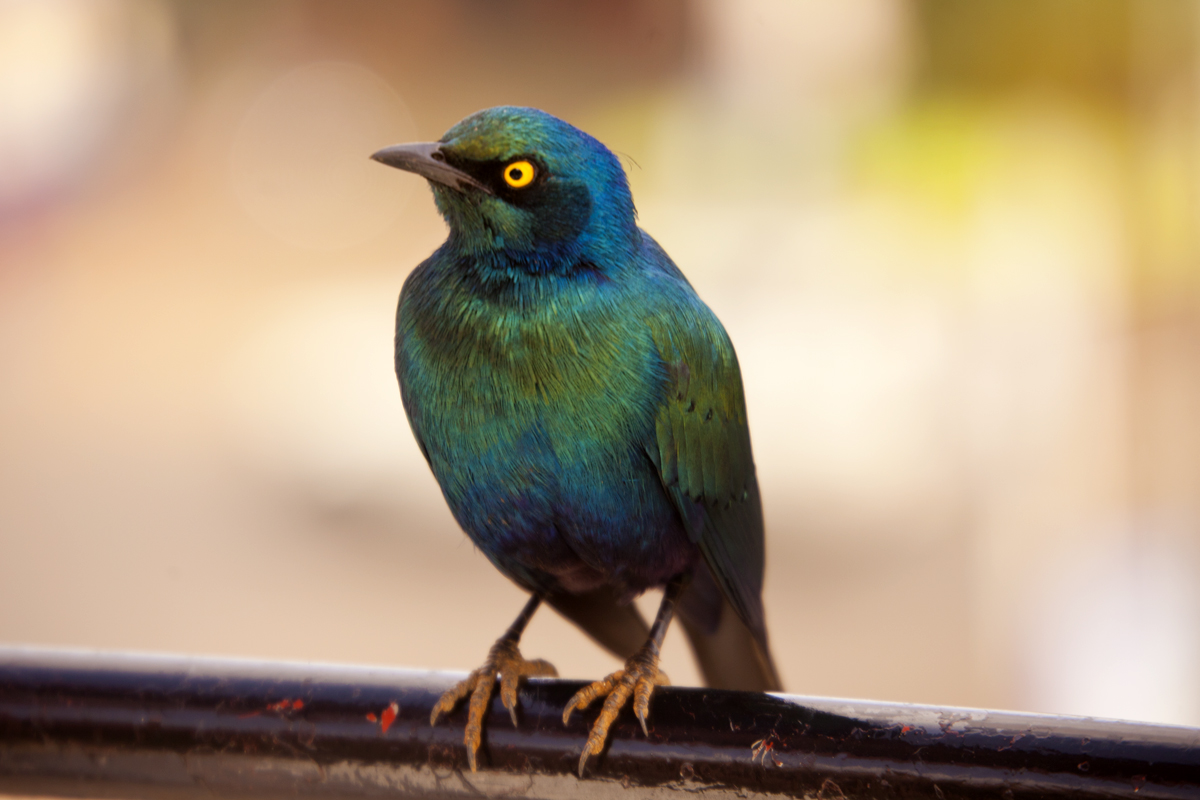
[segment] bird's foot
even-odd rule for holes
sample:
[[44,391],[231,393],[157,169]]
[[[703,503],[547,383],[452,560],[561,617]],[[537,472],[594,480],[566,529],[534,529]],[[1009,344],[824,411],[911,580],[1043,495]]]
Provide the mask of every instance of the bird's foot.
[[430,719],[431,725],[435,725],[440,716],[453,710],[460,700],[470,694],[468,717],[464,738],[470,769],[474,772],[477,767],[476,755],[481,743],[483,719],[488,709],[497,679],[500,684],[501,703],[509,711],[514,727],[517,726],[516,704],[518,683],[522,678],[532,676],[557,676],[557,671],[549,662],[539,659],[530,661],[523,658],[515,642],[505,637],[497,641],[492,647],[484,664],[451,689],[444,693],[433,708]]
[[601,696],[607,696],[602,709],[590,732],[579,761],[579,774],[582,778],[586,763],[590,755],[597,755],[603,750],[610,727],[629,698],[633,695],[633,710],[642,727],[644,734],[648,735],[646,720],[650,698],[655,686],[669,684],[668,676],[658,668],[659,657],[658,648],[648,643],[626,662],[625,668],[611,674],[604,679],[593,683],[576,693],[568,703],[563,714],[564,725],[574,710],[586,708],[592,701]]

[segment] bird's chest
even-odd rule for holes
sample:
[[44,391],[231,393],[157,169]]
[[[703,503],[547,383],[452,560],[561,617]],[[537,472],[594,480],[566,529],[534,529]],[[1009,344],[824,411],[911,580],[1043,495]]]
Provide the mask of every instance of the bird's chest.
[[624,320],[610,309],[577,307],[556,303],[526,313],[466,314],[444,313],[439,317],[405,309],[402,301],[397,340],[397,367],[407,412],[453,511],[468,531],[481,536],[503,536],[506,530],[525,539],[549,536],[573,507],[601,507],[627,483],[644,478],[645,457],[640,453],[652,431],[655,401],[661,386],[660,367],[648,336],[639,330],[640,320]]

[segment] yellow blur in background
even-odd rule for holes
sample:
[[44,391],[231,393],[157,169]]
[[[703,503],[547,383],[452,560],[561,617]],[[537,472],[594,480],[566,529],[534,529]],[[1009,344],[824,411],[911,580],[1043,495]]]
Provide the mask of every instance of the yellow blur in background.
[[[184,0],[0,0],[0,642],[473,669],[523,601],[456,527],[407,429],[391,368],[393,304],[405,277],[446,235],[423,181],[368,161],[370,152],[396,142],[434,139],[461,117],[492,104],[536,105],[598,136],[626,162],[641,218],[724,322],[741,356],[768,527],[767,607],[773,645],[789,692],[1200,723],[1200,6],[1188,0],[956,0],[487,2],[189,3]],[[533,621],[522,647],[573,677],[601,677],[617,663],[547,609]],[[681,635],[671,632],[664,665],[677,684],[697,681]]]

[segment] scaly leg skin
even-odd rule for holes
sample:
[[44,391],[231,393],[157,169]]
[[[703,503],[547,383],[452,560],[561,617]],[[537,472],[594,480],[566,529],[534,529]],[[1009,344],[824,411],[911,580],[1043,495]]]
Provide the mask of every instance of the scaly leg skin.
[[583,709],[600,696],[607,697],[580,756],[578,769],[581,779],[589,756],[600,754],[607,740],[609,729],[628,700],[633,695],[633,710],[641,725],[644,734],[648,736],[647,719],[650,698],[655,686],[669,684],[668,676],[658,668],[661,644],[673,615],[676,602],[686,583],[684,576],[677,576],[667,586],[648,640],[626,663],[625,668],[611,674],[604,679],[593,683],[576,693],[568,703],[563,714],[563,721],[565,725],[575,709]]
[[472,772],[477,770],[476,755],[482,741],[482,723],[489,707],[496,681],[500,682],[500,693],[502,704],[509,711],[514,727],[518,724],[516,709],[518,684],[521,678],[532,676],[557,676],[557,670],[549,663],[540,659],[529,661],[522,657],[517,646],[524,629],[542,599],[534,595],[508,630],[492,647],[484,664],[455,686],[443,694],[432,710],[430,721],[433,726],[443,713],[449,713],[465,697],[470,694],[468,717],[464,738],[469,765]]

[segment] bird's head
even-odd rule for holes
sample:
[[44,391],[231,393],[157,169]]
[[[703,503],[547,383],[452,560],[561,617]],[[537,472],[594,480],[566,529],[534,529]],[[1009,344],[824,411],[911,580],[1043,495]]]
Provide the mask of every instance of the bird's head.
[[479,111],[453,126],[438,142],[397,145],[374,153],[372,159],[428,178],[438,207],[451,228],[450,246],[502,269],[538,274],[567,272],[582,267],[593,271],[600,264],[621,264],[634,249],[637,233],[634,208],[625,174],[617,158],[600,142],[564,121],[538,109],[504,106]]

